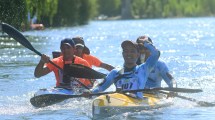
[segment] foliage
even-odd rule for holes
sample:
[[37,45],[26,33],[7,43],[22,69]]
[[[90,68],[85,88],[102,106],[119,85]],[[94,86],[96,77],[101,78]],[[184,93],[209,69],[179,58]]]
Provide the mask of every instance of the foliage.
[[56,14],[58,9],[57,10],[58,0],[26,0],[27,6],[28,9],[27,9],[31,16],[32,19],[34,15],[37,16],[37,21],[38,23],[42,23],[46,25],[47,26],[51,26],[53,23],[53,18],[55,14]]
[[141,18],[149,18],[176,17],[189,17],[206,16],[215,15],[215,8],[212,6],[215,5],[215,0],[133,0],[132,2],[133,10],[132,12],[134,16],[138,16]]
[[114,16],[120,15],[121,11],[121,0],[98,0],[99,9],[98,7],[99,14],[101,14],[109,16],[109,17]]
[[53,26],[70,26],[86,24],[91,17],[92,17],[91,13],[93,13],[92,8],[90,5],[93,5],[95,1],[94,0],[90,1],[92,0],[59,0],[58,4],[58,8],[57,13],[54,17],[53,21]]
[[[118,16],[122,15],[121,8],[122,0],[0,0],[0,10],[1,12],[0,17],[0,21],[8,23],[14,26],[19,29],[23,27],[29,26],[31,20],[35,15],[37,18],[37,23],[41,23],[48,27],[70,26],[87,24],[90,19],[93,19],[99,15],[105,15],[109,17]],[[210,16],[215,16],[215,0],[131,0],[131,5],[132,11],[131,11],[134,18],[157,18],[178,17],[187,17]],[[28,16],[30,13],[30,19]]]
[[26,16],[26,4],[25,0],[0,0],[0,12],[1,10],[0,17],[0,21],[3,22],[8,23],[17,28],[20,29],[22,24],[26,23],[26,19],[24,19]]

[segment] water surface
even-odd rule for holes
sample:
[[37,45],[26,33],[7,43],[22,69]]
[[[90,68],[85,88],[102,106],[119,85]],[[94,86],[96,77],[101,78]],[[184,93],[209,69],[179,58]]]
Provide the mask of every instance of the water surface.
[[[149,35],[153,41],[154,45],[161,51],[160,59],[165,61],[174,77],[178,83],[178,87],[191,88],[200,88],[205,92],[192,94],[179,94],[202,101],[213,102],[215,101],[214,89],[215,83],[215,56],[214,52],[215,38],[215,18],[186,18],[184,19],[159,19],[116,21],[93,21],[88,25],[77,27],[70,27],[54,29],[47,29],[43,31],[33,31],[25,32],[22,34],[32,37],[27,37],[34,47],[40,52],[51,56],[52,51],[59,50],[59,45],[61,40],[66,37],[83,36],[87,46],[91,49],[91,54],[98,57],[103,61],[116,67],[120,67],[123,65],[122,52],[120,45],[123,40],[136,40],[137,37],[141,35]],[[91,106],[92,100],[84,99],[71,99],[59,104],[44,108],[35,109],[29,102],[30,99],[37,90],[41,88],[52,88],[55,84],[54,73],[40,78],[35,78],[33,74],[35,67],[41,58],[31,51],[21,45],[12,39],[0,38],[0,118],[10,120],[10,119],[23,120],[41,120],[45,119],[56,120],[62,119],[67,120],[80,119],[87,120],[92,119],[91,111]],[[174,98],[174,105],[156,110],[126,113],[114,116],[106,119],[121,119],[134,120],[138,119],[163,120],[183,120],[187,119],[210,120],[214,119],[215,112],[215,107],[203,107],[191,102],[178,98]],[[104,73],[108,73],[109,72],[100,68],[94,68]],[[166,86],[164,82],[162,86]]]

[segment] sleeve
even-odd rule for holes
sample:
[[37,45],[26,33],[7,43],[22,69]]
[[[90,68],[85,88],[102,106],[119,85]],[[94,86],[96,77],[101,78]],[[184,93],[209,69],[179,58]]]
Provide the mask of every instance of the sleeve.
[[84,62],[80,63],[85,66],[90,67],[89,63],[85,60],[82,61]]
[[152,44],[145,42],[144,41],[144,46],[149,50],[151,54],[147,60],[146,61],[144,66],[146,71],[145,71],[147,74],[148,75],[153,69],[156,63],[157,62],[160,55],[160,51],[155,48]]
[[168,77],[168,74],[169,70],[167,66],[164,62],[160,62],[159,65],[159,69],[162,77],[166,83],[169,87],[173,87],[173,86],[172,77],[171,79],[169,75]]
[[92,90],[92,93],[96,93],[105,91],[108,87],[114,83],[115,76],[116,76],[118,72],[117,71],[115,68],[114,70],[113,70],[108,74],[104,80],[104,82],[103,83],[98,85],[97,87]]
[[97,66],[95,67],[100,67],[101,63],[102,63],[97,57],[90,55],[90,60],[92,61],[92,65]]

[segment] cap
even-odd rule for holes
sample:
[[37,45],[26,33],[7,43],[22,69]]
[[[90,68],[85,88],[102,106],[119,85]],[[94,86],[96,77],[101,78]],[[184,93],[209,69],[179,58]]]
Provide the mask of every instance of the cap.
[[64,44],[66,44],[72,47],[75,47],[75,44],[73,40],[69,38],[66,38],[61,41],[61,46]]
[[73,37],[72,40],[74,41],[75,45],[80,44],[85,46],[85,44],[83,38],[84,37]]
[[84,45],[80,43],[74,45],[76,46],[80,46],[84,48]]
[[138,43],[139,40],[142,39],[150,41],[152,43],[153,43],[150,37],[149,37],[145,35],[143,36],[139,36],[136,41]]
[[121,45],[121,46],[123,50],[125,46],[129,45],[129,44],[134,46],[137,50],[139,53],[139,47],[137,43],[130,40],[127,40],[123,41]]
[[88,54],[90,54],[90,50],[89,49],[85,44],[84,39],[83,41],[83,37],[76,37],[72,38],[73,42],[74,40],[75,46],[83,46],[84,47],[83,52],[83,53]]

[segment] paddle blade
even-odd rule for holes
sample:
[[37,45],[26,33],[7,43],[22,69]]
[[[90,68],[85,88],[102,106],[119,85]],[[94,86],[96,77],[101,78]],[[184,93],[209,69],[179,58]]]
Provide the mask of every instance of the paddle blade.
[[36,96],[30,99],[31,104],[35,107],[44,107],[52,105],[63,101],[67,99],[72,97],[72,94],[71,96],[58,94],[46,94],[42,95]]
[[[211,107],[215,106],[215,103],[208,102],[204,101],[199,101],[193,98],[186,97],[178,94],[175,94],[174,97],[176,97],[186,100],[193,102],[195,102],[199,105],[203,107]],[[170,92],[160,91],[158,92],[168,95],[169,93]]]
[[6,23],[2,23],[2,31],[6,32],[7,34],[13,38],[18,42],[24,46],[37,54],[41,56],[42,54],[36,50],[34,48],[31,44],[18,30]]
[[126,90],[121,92],[143,92],[158,91],[162,90],[174,92],[189,93],[198,93],[203,91],[200,89],[195,89],[181,88],[172,88],[167,87],[163,88],[156,88],[144,89],[130,90]]
[[204,92],[200,89],[196,89],[182,88],[170,88],[166,87],[168,88],[155,88],[156,91],[156,89],[159,90],[164,90],[174,92],[188,93],[195,93]]
[[64,67],[64,74],[70,76],[78,78],[82,78],[93,79],[100,79],[105,77],[106,75],[97,71],[94,70],[88,67],[78,64],[66,64]]

